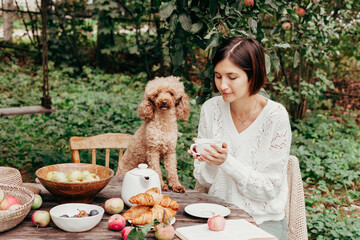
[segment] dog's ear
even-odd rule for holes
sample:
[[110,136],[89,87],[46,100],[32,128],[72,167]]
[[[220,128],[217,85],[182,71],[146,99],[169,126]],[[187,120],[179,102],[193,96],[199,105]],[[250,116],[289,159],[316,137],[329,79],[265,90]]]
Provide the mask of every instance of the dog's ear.
[[139,117],[143,120],[148,121],[152,120],[154,116],[154,104],[150,98],[146,96],[142,101],[139,106],[138,109],[138,113]]
[[184,94],[180,95],[176,102],[175,107],[176,105],[176,116],[180,119],[184,121],[188,120],[190,113],[190,105],[187,94],[186,93],[182,93]]

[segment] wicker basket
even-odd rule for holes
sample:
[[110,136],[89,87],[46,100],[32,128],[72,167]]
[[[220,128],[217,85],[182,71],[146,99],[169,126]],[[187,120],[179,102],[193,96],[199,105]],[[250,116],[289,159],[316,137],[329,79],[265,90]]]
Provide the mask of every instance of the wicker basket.
[[6,231],[18,225],[26,216],[29,212],[34,201],[34,193],[30,190],[25,187],[18,185],[14,185],[4,184],[0,183],[0,187],[4,192],[6,197],[7,196],[11,195],[16,197],[19,201],[23,205],[15,210],[0,210],[0,232]]
[[39,194],[40,193],[40,189],[36,187],[29,184],[23,183],[22,180],[21,174],[19,170],[15,168],[9,167],[0,167],[0,185],[1,183],[3,184],[18,185],[23,186],[29,189],[35,193]]

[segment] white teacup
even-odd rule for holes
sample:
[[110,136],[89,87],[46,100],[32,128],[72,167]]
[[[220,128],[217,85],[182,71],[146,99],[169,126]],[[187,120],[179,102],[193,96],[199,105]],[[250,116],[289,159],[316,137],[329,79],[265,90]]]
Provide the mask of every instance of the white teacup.
[[190,147],[190,151],[194,154],[196,155],[200,155],[203,153],[209,153],[204,149],[206,148],[210,149],[212,148],[211,145],[214,144],[217,146],[222,147],[222,141],[218,139],[197,139],[194,144],[193,143]]

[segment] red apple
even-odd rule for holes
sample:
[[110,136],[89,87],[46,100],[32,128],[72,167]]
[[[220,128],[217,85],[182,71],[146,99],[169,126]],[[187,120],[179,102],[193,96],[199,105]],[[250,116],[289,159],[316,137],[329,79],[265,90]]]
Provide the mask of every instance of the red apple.
[[112,230],[120,231],[121,230],[125,227],[126,223],[126,222],[125,218],[121,215],[119,214],[115,214],[110,217],[108,221],[108,228]]
[[169,240],[173,239],[175,234],[174,227],[170,224],[161,223],[157,225],[156,224],[155,233],[155,238],[159,240]]
[[282,24],[282,28],[285,30],[287,30],[291,29],[291,24],[289,22],[285,22]]
[[250,7],[250,6],[254,6],[254,0],[244,0],[244,2],[245,6]]
[[295,12],[298,16],[303,17],[305,14],[305,9],[303,8],[300,7],[296,8]]
[[6,196],[2,202],[1,201],[0,209],[2,210],[6,210],[12,205],[16,204],[20,204],[19,200],[16,197],[12,196],[7,196],[7,198]]
[[225,227],[225,224],[226,222],[224,217],[220,215],[219,215],[212,217],[208,219],[207,223],[210,230],[215,231],[223,231]]
[[130,232],[133,228],[134,227],[129,226],[124,228],[123,227],[122,233],[121,231],[122,237],[123,239],[126,240],[127,240],[127,237]]
[[109,214],[117,214],[121,212],[124,208],[124,203],[122,199],[120,198],[109,198],[105,203],[105,211]]
[[48,211],[38,210],[39,211],[35,211],[32,216],[32,223],[38,227],[45,227],[50,223],[50,219],[51,219],[50,215]]

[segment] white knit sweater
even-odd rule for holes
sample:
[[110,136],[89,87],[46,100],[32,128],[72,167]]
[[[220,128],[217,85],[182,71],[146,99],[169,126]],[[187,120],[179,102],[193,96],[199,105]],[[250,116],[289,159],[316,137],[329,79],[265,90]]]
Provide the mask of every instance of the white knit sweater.
[[254,219],[258,225],[265,221],[273,220],[277,221],[285,218],[284,211],[288,195],[287,172],[287,167],[289,156],[291,141],[291,131],[288,114],[285,108],[280,104],[268,99],[267,104],[257,118],[249,127],[239,134],[232,119],[230,111],[230,104],[223,101],[222,97],[218,96],[206,101],[202,106],[198,131],[198,138],[213,138],[220,139],[227,143],[229,152],[228,156],[225,162],[219,166],[202,162],[195,160],[194,165],[194,175],[197,181],[205,187],[210,188],[208,194],[220,197],[230,203],[234,204],[248,212]]

